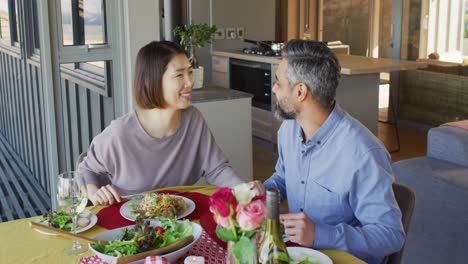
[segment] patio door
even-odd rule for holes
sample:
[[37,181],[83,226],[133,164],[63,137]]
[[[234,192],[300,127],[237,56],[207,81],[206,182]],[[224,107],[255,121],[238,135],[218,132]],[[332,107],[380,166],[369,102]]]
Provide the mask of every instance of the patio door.
[[54,95],[54,106],[57,140],[58,173],[70,170],[75,170],[75,163],[80,153],[87,151],[91,140],[105,128],[117,115],[121,115],[124,111],[123,88],[119,79],[121,75],[121,36],[119,8],[120,1],[92,0],[62,0],[50,2],[49,6],[51,37],[51,48],[53,69]]

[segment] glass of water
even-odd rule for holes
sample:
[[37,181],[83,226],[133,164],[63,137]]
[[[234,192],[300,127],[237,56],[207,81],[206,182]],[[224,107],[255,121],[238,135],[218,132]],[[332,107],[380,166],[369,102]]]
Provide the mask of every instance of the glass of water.
[[[71,172],[66,172],[59,175],[57,185],[57,200],[59,208],[68,214],[72,217],[72,233],[76,235],[77,222],[78,214],[82,212],[85,208],[87,204],[88,199],[87,197],[86,188],[80,188],[77,177],[77,173],[74,171],[69,171]],[[81,244],[76,240],[74,240],[72,247],[64,249],[67,255],[80,255],[88,250],[87,246]]]

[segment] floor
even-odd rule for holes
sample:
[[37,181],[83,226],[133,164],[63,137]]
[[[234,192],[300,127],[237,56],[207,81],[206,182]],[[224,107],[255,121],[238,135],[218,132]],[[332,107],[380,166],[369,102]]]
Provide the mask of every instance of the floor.
[[[391,152],[397,148],[397,143],[395,133],[395,129],[393,125],[383,122],[379,122],[378,133],[378,137],[384,144],[391,155],[392,162],[419,156],[424,156],[426,152],[426,133],[416,129],[398,126],[398,133],[400,140],[400,150],[397,152]],[[278,156],[274,147],[270,144],[262,140],[255,138],[253,142],[253,169],[254,179],[257,180],[263,181],[267,179],[272,175]],[[388,103],[388,87],[382,85],[380,90],[379,107],[379,120],[387,120],[386,116]]]

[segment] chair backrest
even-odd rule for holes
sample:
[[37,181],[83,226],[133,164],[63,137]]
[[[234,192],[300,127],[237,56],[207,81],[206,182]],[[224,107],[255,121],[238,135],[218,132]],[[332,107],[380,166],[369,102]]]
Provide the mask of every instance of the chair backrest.
[[[408,231],[411,220],[415,206],[415,193],[412,189],[405,185],[395,182],[392,186],[395,196],[397,202],[400,209],[402,213],[402,222],[404,229],[405,233],[408,234]],[[406,242],[405,242],[403,246],[399,251],[392,254],[388,256],[388,264],[400,264]]]

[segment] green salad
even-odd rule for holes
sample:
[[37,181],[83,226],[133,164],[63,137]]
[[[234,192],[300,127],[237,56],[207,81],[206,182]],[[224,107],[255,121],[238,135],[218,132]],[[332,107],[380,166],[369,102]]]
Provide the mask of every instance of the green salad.
[[112,241],[108,241],[107,245],[98,242],[91,245],[95,250],[107,255],[117,257],[134,255],[134,254],[142,252],[167,246],[181,239],[191,235],[193,232],[191,223],[187,220],[178,223],[176,219],[161,219],[161,226],[151,227],[149,221],[145,222],[143,218],[137,217],[135,226],[131,228],[124,228],[121,233],[120,238]]
[[290,261],[291,264],[320,264],[322,263],[318,260],[306,254],[302,254],[299,260]]
[[52,227],[62,229],[60,230],[71,231],[72,229],[72,217],[68,214],[61,210],[58,212],[54,212],[50,209],[47,213],[43,214],[39,220],[39,223]]

